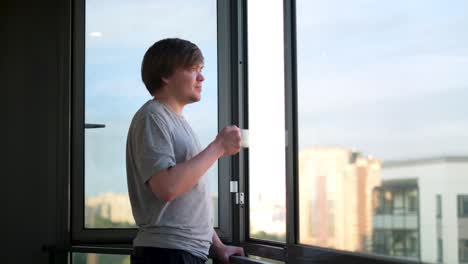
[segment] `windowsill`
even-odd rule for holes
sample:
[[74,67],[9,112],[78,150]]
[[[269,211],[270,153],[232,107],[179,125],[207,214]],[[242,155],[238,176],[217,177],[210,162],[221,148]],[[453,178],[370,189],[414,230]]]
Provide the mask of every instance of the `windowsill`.
[[231,256],[230,259],[230,263],[233,264],[270,264],[270,263],[265,261],[253,259],[246,257],[235,256]]
[[[49,255],[54,255],[67,252],[76,253],[90,253],[101,254],[124,255],[131,255],[132,251],[132,245],[124,244],[115,244],[110,245],[83,245],[67,247],[45,246],[44,245],[43,250],[49,253]],[[235,256],[230,257],[230,262],[234,264],[269,264],[269,262],[258,260],[252,259],[247,257]],[[212,260],[212,255],[208,257]]]

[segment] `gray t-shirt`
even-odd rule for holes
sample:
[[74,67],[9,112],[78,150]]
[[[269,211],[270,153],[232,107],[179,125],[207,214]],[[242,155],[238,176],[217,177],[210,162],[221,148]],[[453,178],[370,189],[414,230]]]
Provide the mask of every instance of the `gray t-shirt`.
[[150,100],[141,107],[134,116],[129,129],[127,141],[126,160],[128,188],[133,215],[139,228],[138,233],[132,245],[138,246],[168,248],[185,250],[196,256],[206,259],[212,242],[213,226],[213,212],[208,185],[205,175],[201,177],[198,183],[190,190],[181,196],[169,202],[165,202],[152,193],[147,182],[155,173],[190,159],[201,151],[201,146],[195,134],[183,116],[176,113],[163,104],[155,100]]

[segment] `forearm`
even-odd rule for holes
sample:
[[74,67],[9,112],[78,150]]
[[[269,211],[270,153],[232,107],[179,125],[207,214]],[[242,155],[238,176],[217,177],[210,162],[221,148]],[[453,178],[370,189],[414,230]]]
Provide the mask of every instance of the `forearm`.
[[224,246],[225,246],[220,239],[217,234],[215,230],[213,232],[212,238],[212,242],[211,251],[212,249],[213,253],[218,252],[220,251],[218,250]]
[[229,263],[229,261],[230,257],[234,255],[241,256],[245,256],[245,254],[243,248],[234,246],[224,245],[222,241],[219,238],[216,232],[216,231],[213,232],[212,241],[212,245],[210,249],[210,254],[216,258],[222,262],[220,263]]
[[177,164],[169,169],[161,171],[154,175],[152,177],[148,182],[151,189],[158,197],[167,201],[173,200],[186,192],[195,186],[198,182],[201,176],[205,174],[208,169],[223,155],[223,150],[217,141],[213,141],[209,146],[193,158],[182,163]]

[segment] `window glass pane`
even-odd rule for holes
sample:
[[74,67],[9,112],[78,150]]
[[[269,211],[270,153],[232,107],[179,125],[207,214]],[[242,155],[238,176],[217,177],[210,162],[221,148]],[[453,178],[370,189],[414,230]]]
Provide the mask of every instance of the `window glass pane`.
[[440,194],[437,194],[436,197],[436,217],[438,218],[442,218],[442,198]]
[[[181,0],[169,1],[158,0],[154,1],[133,1],[127,0],[109,1],[86,0],[86,7],[85,119],[85,122],[94,124],[104,124],[105,128],[85,129],[85,225],[89,228],[112,227],[133,227],[134,223],[127,192],[125,161],[125,150],[127,133],[131,119],[140,106],[151,98],[140,78],[141,62],[146,51],[155,41],[170,37],[177,37],[187,39],[198,45],[204,54],[205,60],[204,74],[205,78],[201,102],[187,107],[184,111],[185,116],[198,135],[203,147],[214,139],[218,130],[217,95],[217,15],[216,0],[206,0],[194,2],[190,5]],[[217,164],[208,173],[215,211],[217,212],[218,195]],[[198,26],[195,31],[192,26],[195,20]],[[214,223],[217,227],[218,218],[216,213]]]
[[[297,34],[297,79],[299,190],[299,243],[350,251],[392,256],[432,263],[438,262],[438,241],[444,242],[443,263],[459,263],[457,248],[458,240],[468,236],[468,222],[457,214],[457,209],[463,214],[463,200],[456,206],[457,196],[468,193],[468,75],[465,71],[468,67],[468,2],[455,0],[445,1],[406,1],[402,0],[392,1],[318,1],[296,0]],[[440,201],[435,202],[436,195],[440,195]],[[443,224],[436,215],[443,216]],[[441,231],[436,230],[438,225],[443,227]]]
[[[249,155],[249,188],[250,236],[254,238],[277,241],[285,241],[285,134],[284,111],[284,73],[283,22],[283,1],[278,0],[272,1],[248,1],[248,74],[249,78],[248,83]],[[268,6],[268,12],[265,12],[265,6]]]
[[438,263],[441,263],[443,260],[443,243],[442,239],[438,239],[437,242],[437,257]]
[[468,217],[468,195],[459,195],[458,198],[459,217]]
[[459,256],[460,262],[464,263],[468,262],[468,239],[462,239],[460,240],[459,241]]
[[[126,255],[115,255],[105,254],[83,253],[73,253],[72,256],[72,263],[75,264],[130,264],[130,256]],[[206,260],[206,264],[211,264],[213,263],[211,259]]]
[[105,254],[83,253],[73,253],[72,256],[72,263],[75,264],[130,264],[130,256],[128,255],[117,255]]

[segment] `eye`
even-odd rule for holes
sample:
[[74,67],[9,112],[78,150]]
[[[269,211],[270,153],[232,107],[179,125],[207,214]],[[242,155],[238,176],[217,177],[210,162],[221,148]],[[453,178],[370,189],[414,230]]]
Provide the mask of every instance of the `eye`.
[[203,68],[203,66],[194,66],[189,69],[193,70],[191,71],[202,72]]

